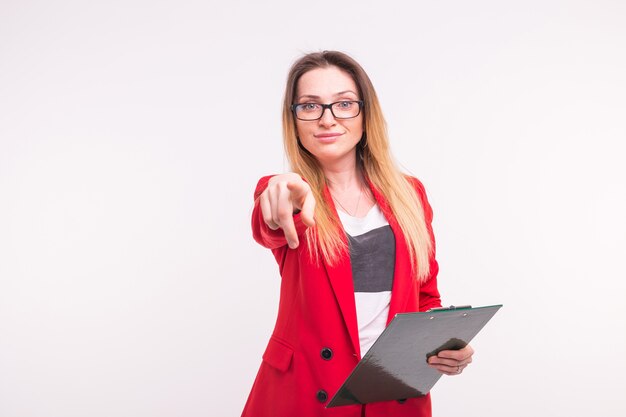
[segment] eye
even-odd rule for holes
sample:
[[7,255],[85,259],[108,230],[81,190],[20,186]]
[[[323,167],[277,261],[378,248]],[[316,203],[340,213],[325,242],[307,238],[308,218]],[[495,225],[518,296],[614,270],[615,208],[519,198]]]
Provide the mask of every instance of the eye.
[[341,101],[335,104],[339,109],[346,110],[344,109],[349,109],[353,106],[354,102],[352,101]]
[[298,111],[307,112],[311,112],[318,111],[320,107],[320,105],[316,103],[302,103],[304,104],[299,104],[297,107]]

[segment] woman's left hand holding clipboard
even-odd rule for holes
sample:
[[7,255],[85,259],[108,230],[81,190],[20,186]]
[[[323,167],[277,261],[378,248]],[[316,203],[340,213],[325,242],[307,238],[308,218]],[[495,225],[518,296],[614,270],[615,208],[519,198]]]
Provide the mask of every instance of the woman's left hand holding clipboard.
[[428,360],[429,365],[445,375],[458,375],[472,362],[472,358],[474,351],[470,345],[466,345],[465,347],[459,350],[445,350],[440,352],[435,356],[431,356]]

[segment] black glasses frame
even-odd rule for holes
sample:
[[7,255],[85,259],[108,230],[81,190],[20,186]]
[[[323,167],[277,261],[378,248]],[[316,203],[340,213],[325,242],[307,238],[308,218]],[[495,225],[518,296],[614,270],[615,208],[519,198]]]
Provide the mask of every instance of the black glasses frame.
[[[329,109],[334,118],[337,119],[344,120],[354,118],[359,116],[361,112],[364,105],[364,100],[342,100],[328,104],[314,103],[322,107],[322,111],[319,117],[314,119],[303,119],[299,117],[296,110],[298,106],[312,103],[297,103],[291,105],[291,109],[294,115],[298,120],[307,121],[314,121],[318,120],[322,118],[326,109]],[[348,117],[340,117],[336,116],[334,112],[332,107],[337,104],[342,102],[346,102],[357,103],[359,107],[359,111],[356,115]]]

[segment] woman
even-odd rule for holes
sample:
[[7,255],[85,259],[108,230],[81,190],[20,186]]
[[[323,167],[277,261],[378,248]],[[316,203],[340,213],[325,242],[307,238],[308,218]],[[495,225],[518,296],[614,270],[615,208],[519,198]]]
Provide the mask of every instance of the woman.
[[[254,239],[272,251],[278,263],[282,279],[279,309],[276,325],[264,355],[262,364],[242,415],[256,417],[359,416],[431,416],[430,395],[411,399],[325,409],[326,404],[396,313],[428,310],[441,305],[436,278],[438,270],[431,226],[432,214],[422,184],[416,179],[403,175],[393,163],[389,150],[385,124],[375,91],[368,76],[357,62],[341,52],[327,51],[305,55],[294,64],[288,76],[283,109],[284,144],[293,172],[262,178],[256,188],[252,224]],[[473,350],[470,346],[458,351],[444,351],[428,360],[431,366],[447,375],[459,374],[471,361]]]

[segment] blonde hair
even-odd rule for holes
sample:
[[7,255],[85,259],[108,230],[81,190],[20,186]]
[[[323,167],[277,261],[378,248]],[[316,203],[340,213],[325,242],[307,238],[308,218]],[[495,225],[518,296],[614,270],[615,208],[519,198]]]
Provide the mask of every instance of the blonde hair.
[[308,249],[314,259],[319,262],[320,253],[328,263],[333,264],[348,250],[341,224],[324,195],[326,188],[326,179],[319,163],[299,142],[297,136],[296,123],[291,107],[294,102],[298,82],[301,76],[310,70],[334,66],[350,75],[356,83],[360,97],[364,102],[363,110],[364,118],[364,136],[357,145],[357,163],[363,174],[385,198],[404,235],[413,267],[414,275],[423,282],[430,276],[430,257],[435,249],[425,220],[424,208],[413,186],[397,167],[390,154],[386,125],[374,87],[365,71],[354,59],[343,53],[335,51],[324,51],[305,55],[294,63],[288,75],[283,106],[283,135],[285,150],[292,170],[304,178],[310,186],[316,201],[315,216],[316,226],[307,230]]

